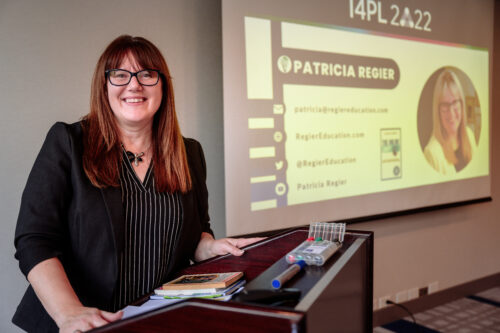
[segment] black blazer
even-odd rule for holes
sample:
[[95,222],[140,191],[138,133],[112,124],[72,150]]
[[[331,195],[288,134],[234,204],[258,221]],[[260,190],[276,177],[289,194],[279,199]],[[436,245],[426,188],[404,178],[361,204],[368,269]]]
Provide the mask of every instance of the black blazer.
[[[118,274],[118,255],[124,247],[124,214],[120,188],[109,187],[104,189],[98,189],[91,184],[84,172],[82,162],[83,145],[81,123],[68,124],[56,123],[49,132],[29,176],[22,198],[15,236],[16,257],[19,261],[20,269],[26,276],[35,265],[47,259],[55,257],[59,258],[76,293],[84,305],[111,311],[111,300],[117,284]],[[167,270],[169,274],[187,265],[193,257],[202,232],[212,233],[209,223],[208,208],[208,195],[206,185],[206,165],[201,145],[193,139],[184,139],[193,187],[188,193],[182,195],[183,219],[179,235],[172,259]],[[58,330],[56,324],[47,313],[39,301],[31,286],[29,286],[13,318],[13,323],[30,332],[49,332]]]

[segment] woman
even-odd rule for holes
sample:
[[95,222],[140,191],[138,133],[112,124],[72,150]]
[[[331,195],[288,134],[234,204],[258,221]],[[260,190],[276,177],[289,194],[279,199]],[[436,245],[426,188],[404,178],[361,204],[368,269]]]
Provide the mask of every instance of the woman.
[[455,73],[449,69],[445,69],[439,75],[437,79],[434,91],[433,104],[433,133],[429,141],[424,150],[424,155],[431,166],[440,173],[446,175],[451,175],[455,174],[464,168],[470,161],[475,150],[475,140],[472,131],[467,127],[466,120],[464,94],[459,80]]
[[52,332],[71,332],[87,330],[121,318],[121,312],[114,312],[151,291],[167,280],[170,274],[189,264],[190,259],[198,261],[222,254],[242,255],[241,248],[259,239],[214,239],[209,223],[204,154],[198,142],[181,137],[175,111],[172,83],[167,65],[159,50],[150,42],[141,37],[120,36],[109,45],[98,61],[92,81],[90,113],[77,123],[71,124],[56,123],[50,130],[30,174],[23,196],[16,231],[16,257],[30,284],[13,318],[14,323],[27,331]]

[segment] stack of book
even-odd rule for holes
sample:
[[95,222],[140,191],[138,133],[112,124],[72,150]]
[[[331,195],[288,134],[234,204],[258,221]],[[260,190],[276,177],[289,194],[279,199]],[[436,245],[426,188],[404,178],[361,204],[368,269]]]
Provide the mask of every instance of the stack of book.
[[242,272],[229,272],[225,273],[197,274],[184,275],[165,284],[155,290],[152,299],[178,299],[198,297],[199,298],[220,298],[224,299],[237,292],[241,289],[245,283]]

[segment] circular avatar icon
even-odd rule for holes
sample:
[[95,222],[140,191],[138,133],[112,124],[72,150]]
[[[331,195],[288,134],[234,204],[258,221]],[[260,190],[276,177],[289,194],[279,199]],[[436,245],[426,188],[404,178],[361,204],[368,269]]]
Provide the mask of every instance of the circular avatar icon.
[[278,68],[282,73],[286,73],[285,74],[290,72],[292,68],[292,63],[291,59],[287,56],[285,55],[283,55],[278,58],[277,63]]
[[478,96],[470,78],[461,70],[455,67],[442,67],[434,72],[424,85],[419,102],[417,116],[417,127],[421,148],[428,163],[437,172],[444,175],[453,175],[465,168],[474,156],[479,140],[481,128],[481,111]]

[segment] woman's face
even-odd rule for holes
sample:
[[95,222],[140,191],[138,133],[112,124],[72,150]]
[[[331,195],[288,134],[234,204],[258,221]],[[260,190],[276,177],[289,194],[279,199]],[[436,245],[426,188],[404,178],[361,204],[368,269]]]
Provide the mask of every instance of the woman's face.
[[455,136],[458,132],[459,127],[462,120],[462,107],[463,109],[462,101],[459,94],[455,93],[450,86],[446,86],[444,89],[439,102],[439,111],[441,123],[448,136]]
[[[117,86],[113,85],[107,79],[107,88],[109,104],[116,118],[118,126],[123,129],[128,128],[141,128],[147,126],[151,126],[154,115],[159,108],[162,100],[162,84],[161,79],[155,86],[144,86],[139,83],[134,75],[128,85],[122,86]],[[134,73],[143,69],[137,63],[130,54],[121,61],[119,69],[124,69]]]

